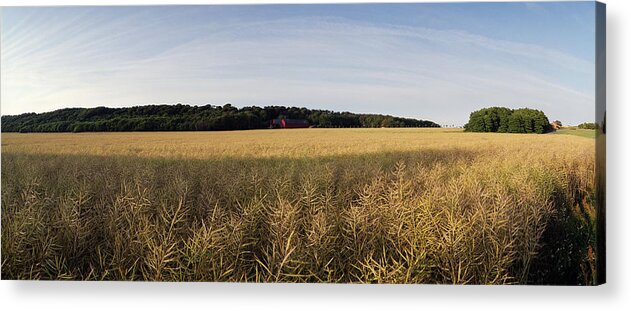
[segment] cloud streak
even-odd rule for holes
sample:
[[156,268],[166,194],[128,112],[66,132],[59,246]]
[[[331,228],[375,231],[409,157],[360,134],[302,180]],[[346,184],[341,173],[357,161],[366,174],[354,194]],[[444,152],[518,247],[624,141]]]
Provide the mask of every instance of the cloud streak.
[[21,17],[20,22],[2,28],[2,115],[33,111],[40,112],[66,107],[125,106],[158,103],[222,104],[228,102],[238,105],[290,105],[359,112],[381,113],[432,119],[443,124],[463,124],[472,110],[491,105],[542,108],[549,117],[563,119],[565,124],[593,120],[593,62],[544,46],[497,39],[459,29],[448,30],[355,20],[332,16],[295,17],[289,16],[251,21],[216,16],[198,20],[188,11],[175,8],[160,12],[138,9],[116,14],[98,8],[49,12],[33,11]]

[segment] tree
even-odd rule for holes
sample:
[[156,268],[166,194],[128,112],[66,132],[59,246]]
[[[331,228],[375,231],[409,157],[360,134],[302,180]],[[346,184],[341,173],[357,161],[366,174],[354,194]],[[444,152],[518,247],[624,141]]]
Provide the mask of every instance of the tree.
[[512,133],[545,133],[550,131],[551,129],[548,119],[542,111],[532,109],[524,108],[514,110],[502,107],[491,107],[475,111],[470,114],[469,122],[465,126],[465,131],[472,132],[489,132]]
[[586,122],[578,125],[578,128],[581,129],[591,129],[593,130],[598,128],[598,125],[595,123]]
[[70,108],[37,114],[33,113],[11,116],[2,116],[2,132],[61,132],[104,131],[171,131],[212,130],[233,130],[260,129],[269,127],[270,120],[279,118],[306,119],[311,126],[329,127],[439,127],[439,125],[431,121],[372,114],[356,114],[348,112],[336,112],[325,110],[312,110],[305,108],[277,106],[257,107],[253,106],[240,108],[227,104],[220,106],[207,105],[201,106],[192,106],[179,104],[173,105],[153,105],[124,108],[109,108],[105,107],[87,108]]

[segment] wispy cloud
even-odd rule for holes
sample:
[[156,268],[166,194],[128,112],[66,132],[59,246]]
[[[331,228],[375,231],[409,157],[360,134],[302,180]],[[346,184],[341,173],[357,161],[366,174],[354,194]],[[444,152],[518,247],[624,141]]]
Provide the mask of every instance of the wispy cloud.
[[450,30],[367,22],[327,16],[301,18],[287,17],[251,21],[224,19],[220,16],[192,22],[182,21],[188,16],[175,8],[158,14],[140,9],[122,14],[106,14],[98,9],[78,10],[72,14],[35,14],[25,17],[18,23],[2,29],[2,114],[11,114],[29,111],[47,111],[63,107],[126,106],[143,104],[184,102],[196,104],[230,102],[238,106],[281,104],[350,111],[382,113],[433,119],[441,123],[463,124],[471,110],[491,105],[543,108],[551,118],[563,118],[568,124],[593,119],[593,62],[544,46],[496,39],[458,29]]

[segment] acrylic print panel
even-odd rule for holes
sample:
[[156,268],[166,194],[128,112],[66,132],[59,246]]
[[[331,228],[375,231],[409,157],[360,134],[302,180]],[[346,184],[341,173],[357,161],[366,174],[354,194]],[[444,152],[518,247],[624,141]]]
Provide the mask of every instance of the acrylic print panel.
[[1,10],[2,194],[2,279],[252,282],[320,282],[335,283],[596,285],[605,282],[605,68],[604,5],[594,2],[502,2],[496,3],[460,3],[86,7],[6,7]]

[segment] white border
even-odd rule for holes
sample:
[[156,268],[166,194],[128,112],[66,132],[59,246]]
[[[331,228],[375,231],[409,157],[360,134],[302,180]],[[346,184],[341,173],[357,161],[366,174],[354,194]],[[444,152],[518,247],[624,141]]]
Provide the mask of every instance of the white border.
[[[631,304],[631,274],[629,253],[631,220],[631,207],[625,195],[629,188],[630,164],[629,142],[630,132],[628,122],[631,118],[629,66],[631,21],[629,0],[608,0],[607,5],[607,102],[609,113],[607,158],[608,174],[607,188],[608,200],[607,234],[608,242],[608,284],[598,287],[556,287],[514,286],[510,287],[468,286],[389,285],[283,284],[181,283],[67,282],[0,281],[0,303],[3,310],[35,309],[50,310],[114,310],[121,309],[149,310],[224,309],[280,310],[285,309],[318,310],[340,309],[389,310],[429,308],[433,310],[537,310],[544,309],[567,310],[610,310],[628,309]],[[131,1],[109,0],[71,1],[1,0],[1,6],[29,5],[61,5],[174,4],[174,2],[161,0]],[[288,0],[261,1],[245,0],[237,3],[327,3],[336,1],[310,1]],[[193,1],[187,4],[210,4],[235,3],[228,1]],[[389,1],[367,1],[345,0],[344,3],[393,2]],[[455,2],[451,1],[430,1],[435,2]]]

